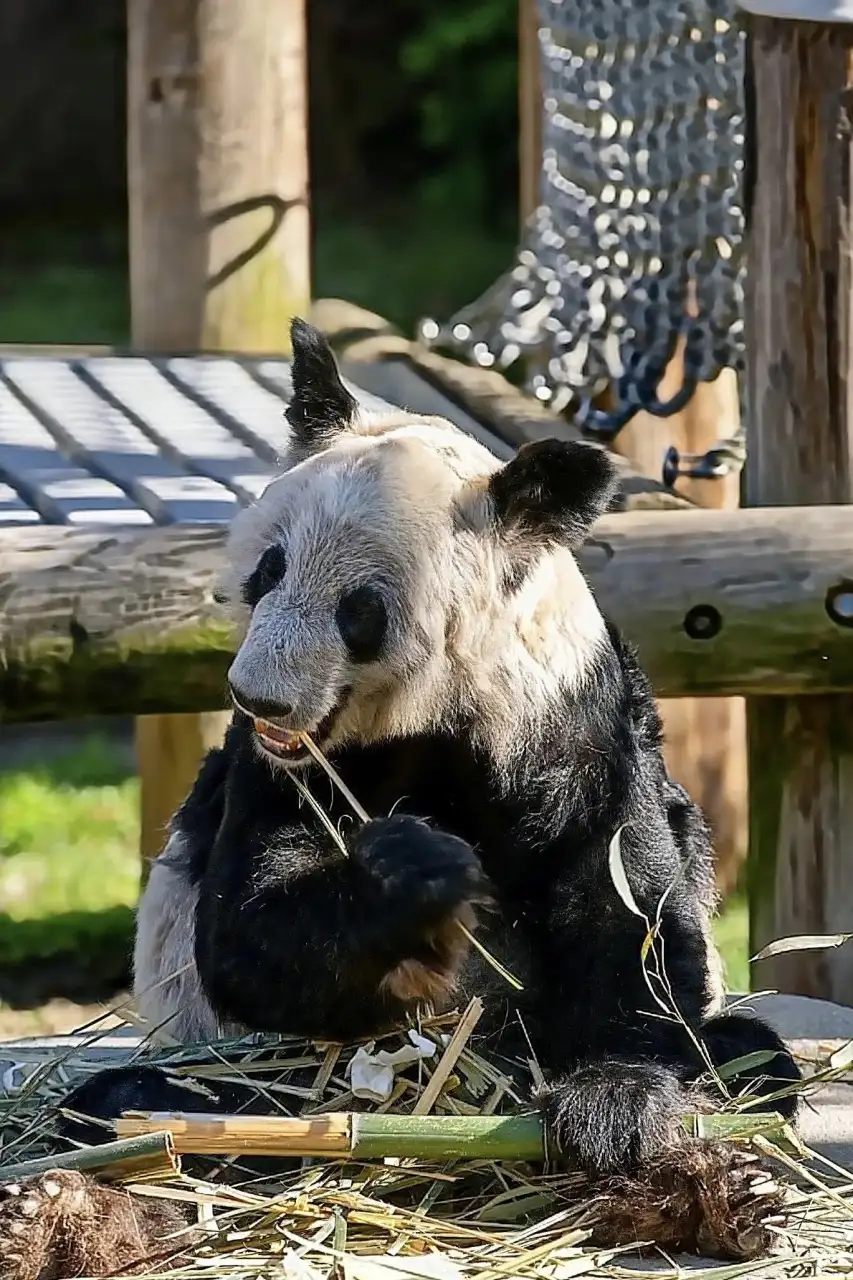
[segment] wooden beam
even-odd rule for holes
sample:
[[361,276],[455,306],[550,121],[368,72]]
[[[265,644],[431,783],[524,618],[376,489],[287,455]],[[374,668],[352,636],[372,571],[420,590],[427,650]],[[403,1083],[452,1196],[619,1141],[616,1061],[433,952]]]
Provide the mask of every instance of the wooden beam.
[[[223,350],[279,353],[286,350],[289,318],[307,308],[310,296],[307,116],[304,0],[280,0],[275,4],[236,3],[232,0],[128,0],[128,167],[132,335],[137,349],[167,351]],[[142,857],[154,857],[162,847],[165,825],[192,783],[205,750],[221,738],[228,717],[221,714],[175,720],[150,717],[138,728],[137,747],[142,785]]]
[[[602,518],[579,558],[602,607],[637,645],[658,693],[665,696],[816,693],[853,688],[853,507],[818,509],[759,509],[736,512],[691,511],[618,514]],[[225,675],[234,648],[231,633],[212,596],[226,532],[217,526],[172,526],[105,533],[81,528],[25,527],[0,531],[0,720],[21,721],[104,714],[197,711],[224,705]]]
[[[817,527],[834,504],[853,501],[851,454],[851,343],[851,173],[853,169],[853,27],[755,16],[749,20],[749,155],[755,167],[748,211],[750,269],[747,284],[748,391],[750,415],[747,493],[750,505],[815,504],[802,520]],[[753,700],[748,708],[752,787],[750,834],[750,925],[753,950],[781,935],[826,933],[853,928],[853,696]],[[790,953],[760,964],[755,976],[761,986],[853,1004],[853,947],[827,951]],[[815,7],[803,0],[801,17]]]
[[518,61],[519,157],[519,202],[520,220],[522,225],[537,208],[540,200],[540,183],[542,168],[543,108],[541,91],[539,27],[539,0],[519,0],[518,11],[519,52]]

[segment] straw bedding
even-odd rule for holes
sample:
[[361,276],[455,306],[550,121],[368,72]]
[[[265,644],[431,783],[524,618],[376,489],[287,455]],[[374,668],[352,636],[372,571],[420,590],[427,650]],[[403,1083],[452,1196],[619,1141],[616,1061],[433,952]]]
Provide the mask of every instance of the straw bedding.
[[[581,1174],[506,1163],[461,1160],[437,1169],[402,1160],[392,1163],[307,1161],[273,1175],[238,1159],[185,1159],[181,1174],[115,1188],[67,1168],[10,1183],[0,1191],[0,1277],[4,1280],[61,1280],[74,1276],[148,1275],[278,1277],[391,1280],[401,1274],[453,1278],[623,1276],[641,1244],[663,1273],[673,1271],[667,1255],[684,1251],[729,1261],[720,1275],[844,1275],[853,1273],[853,1176],[793,1147],[790,1133],[771,1144],[746,1112],[737,1143],[690,1139],[635,1179],[615,1178],[593,1185]],[[514,1109],[521,1097],[506,1064],[488,1059],[472,1031],[448,1072],[441,1066],[459,1015],[447,1015],[423,1022],[418,1033],[435,1041],[436,1055],[399,1069],[390,1098],[379,1104],[353,1096],[347,1070],[355,1049],[257,1038],[188,1049],[164,1048],[142,1053],[203,1092],[239,1082],[254,1103],[293,1114],[343,1110],[422,1111],[425,1091],[435,1114],[461,1115]],[[2,1105],[3,1167],[57,1150],[57,1099],[90,1069],[74,1052],[46,1058]],[[804,1081],[803,1093],[814,1092],[825,1079],[839,1079],[848,1068],[837,1053]],[[402,1033],[376,1046],[393,1050],[408,1042]]]

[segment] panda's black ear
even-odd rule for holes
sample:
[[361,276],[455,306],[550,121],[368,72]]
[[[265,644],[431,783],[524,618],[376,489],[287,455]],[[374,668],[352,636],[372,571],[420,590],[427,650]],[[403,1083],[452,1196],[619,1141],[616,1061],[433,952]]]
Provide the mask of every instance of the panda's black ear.
[[601,447],[586,443],[543,440],[523,445],[508,463],[491,477],[489,491],[496,519],[502,528],[541,542],[556,542],[572,547],[580,545],[596,519],[609,508],[618,490],[617,472],[610,455]]
[[284,414],[292,430],[292,441],[296,450],[308,452],[323,445],[350,425],[357,410],[357,402],[344,386],[330,345],[322,332],[297,316],[291,323],[292,367],[292,398]]

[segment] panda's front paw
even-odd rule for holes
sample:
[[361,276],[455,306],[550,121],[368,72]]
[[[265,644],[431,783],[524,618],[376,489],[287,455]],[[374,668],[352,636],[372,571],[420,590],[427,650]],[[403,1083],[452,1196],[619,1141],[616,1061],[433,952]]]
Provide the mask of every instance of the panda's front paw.
[[679,1120],[684,1108],[684,1093],[676,1076],[667,1068],[653,1063],[613,1059],[582,1064],[568,1075],[547,1085],[537,1099],[544,1115],[549,1144],[553,1154],[568,1160],[592,1176],[617,1173],[628,1174],[678,1144],[685,1137]]
[[404,918],[425,928],[434,927],[466,904],[486,901],[488,892],[482,865],[470,845],[463,840],[430,827],[422,820],[408,815],[402,814],[370,821],[359,831],[352,849],[352,858],[368,873],[372,893],[378,893],[383,904],[399,912],[398,923]]

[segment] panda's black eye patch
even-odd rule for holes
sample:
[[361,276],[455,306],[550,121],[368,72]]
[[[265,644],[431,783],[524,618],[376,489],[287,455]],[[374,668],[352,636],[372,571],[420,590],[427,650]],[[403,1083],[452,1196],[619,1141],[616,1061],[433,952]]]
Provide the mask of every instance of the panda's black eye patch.
[[254,609],[260,600],[279,584],[284,574],[286,566],[285,554],[281,546],[276,544],[265,549],[253,572],[243,584],[242,597],[245,604]]
[[336,621],[342,637],[353,659],[358,662],[374,661],[379,655],[387,628],[387,610],[379,591],[372,585],[363,585],[341,597],[336,610]]

